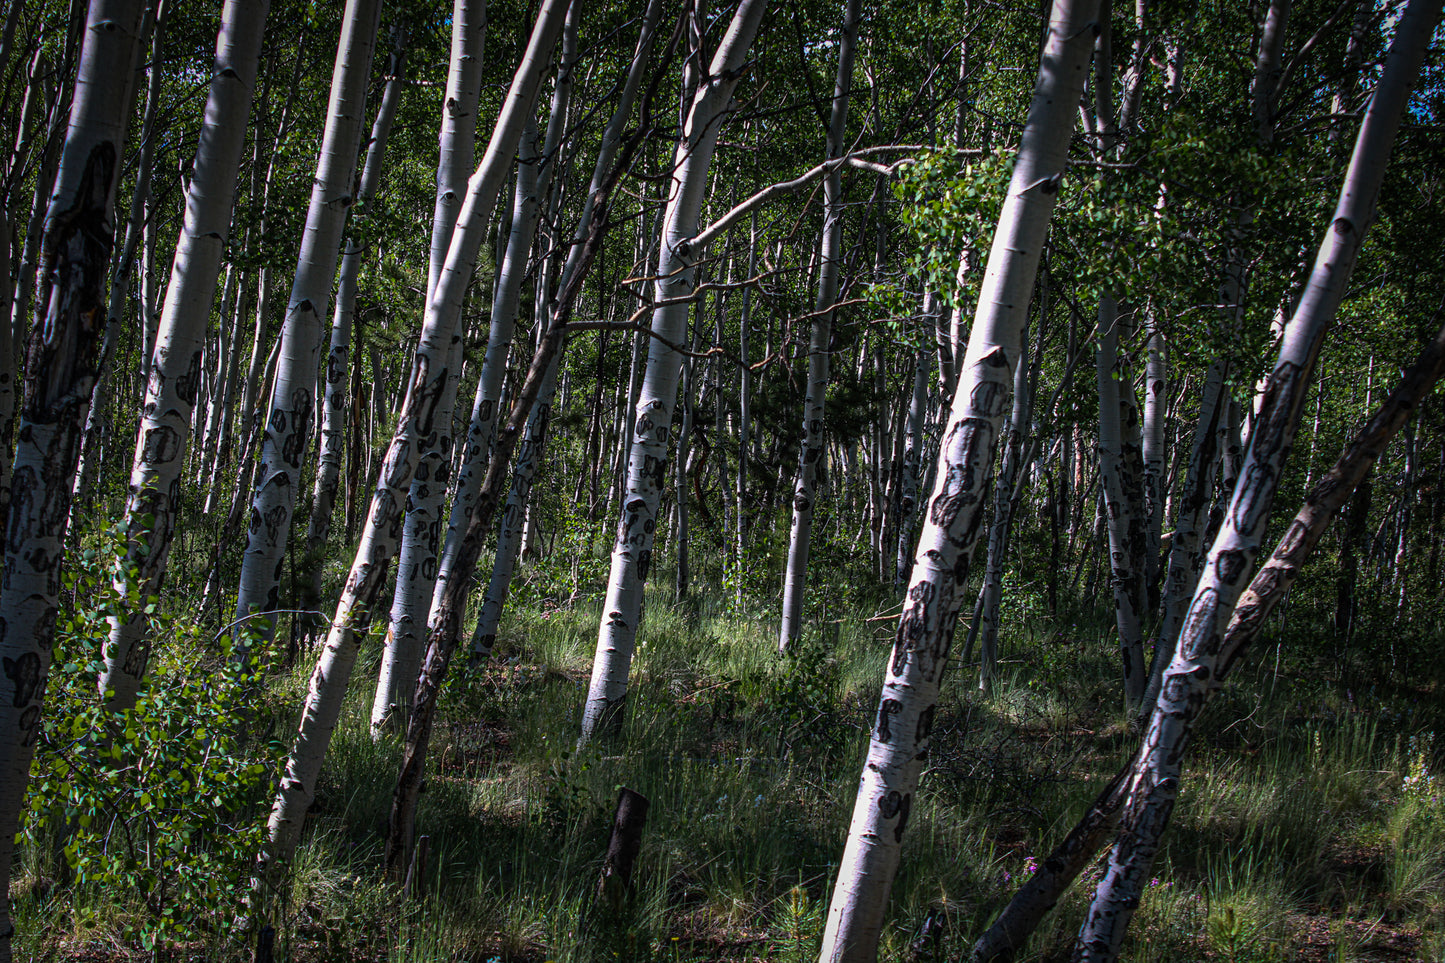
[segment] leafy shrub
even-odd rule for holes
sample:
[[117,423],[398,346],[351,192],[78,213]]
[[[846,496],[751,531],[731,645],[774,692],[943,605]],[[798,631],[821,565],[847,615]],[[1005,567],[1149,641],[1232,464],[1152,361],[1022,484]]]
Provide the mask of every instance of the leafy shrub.
[[[58,620],[46,718],[37,746],[23,831],[32,844],[49,837],[76,884],[77,915],[89,920],[120,902],[120,935],[150,948],[167,941],[224,934],[238,923],[254,857],[265,832],[265,809],[258,805],[270,788],[282,746],[248,740],[241,711],[259,684],[264,646],[253,646],[245,665],[232,660],[229,640],[208,640],[194,621],[162,612],[155,597],[144,601],[156,653],[134,709],[115,715],[103,706],[96,687],[111,619],[143,603],[114,588],[120,559],[118,529],[110,530],[102,547],[80,551],[66,585],[76,605]],[[105,896],[93,907],[82,901],[88,889]]]

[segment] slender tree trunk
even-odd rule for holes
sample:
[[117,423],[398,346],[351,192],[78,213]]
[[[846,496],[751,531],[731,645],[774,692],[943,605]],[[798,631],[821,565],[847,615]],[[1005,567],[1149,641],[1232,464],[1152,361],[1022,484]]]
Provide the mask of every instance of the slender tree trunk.
[[[384,655],[371,714],[373,733],[378,733],[390,718],[402,728],[410,708],[423,653],[428,618],[437,575],[442,510],[451,453],[451,425],[457,387],[456,378],[444,388],[435,418],[440,430],[437,447],[424,450],[409,491]],[[555,170],[572,89],[577,47],[576,30],[579,3],[571,4],[562,33],[560,56],[542,156],[544,167],[538,178],[537,193],[543,198]],[[505,371],[505,357],[491,359]]]
[[587,700],[583,712],[581,742],[620,729],[629,669],[640,617],[643,585],[652,563],[654,532],[668,455],[668,443],[680,369],[680,354],[670,346],[684,342],[689,298],[693,294],[696,260],[703,254],[690,243],[696,233],[710,165],[727,108],[767,5],[766,0],[742,0],[695,96],[675,154],[672,183],[659,248],[652,331],[661,338],[648,345],[646,372],[635,412],[626,483]]
[[[511,226],[493,300],[488,339],[466,437],[434,597],[443,590],[444,572],[449,572],[482,483],[493,440],[520,299],[539,215],[537,130],[531,120],[519,153]],[[521,457],[528,452],[524,442]]]
[[[1042,363],[1043,322],[1046,312],[1046,300],[1039,313],[1040,330],[1033,364],[1021,362],[1015,366],[1013,405],[1004,439],[1003,460],[994,495],[994,517],[989,528],[985,573],[970,637],[976,630],[979,636],[980,662],[979,689],[990,692],[997,669],[999,616],[1004,569],[1013,517],[1016,487],[1027,468],[1025,455],[1029,422],[1032,416],[1033,400],[1030,388],[1032,368]],[[966,661],[972,650],[971,638],[964,657]]]
[[1205,525],[1220,457],[1220,427],[1228,401],[1225,391],[1226,363],[1218,360],[1212,362],[1206,374],[1184,485],[1176,500],[1176,521],[1171,540],[1160,623],[1153,647],[1152,663],[1141,711],[1150,712],[1157,699],[1164,669],[1173,659],[1175,645],[1188,603],[1192,598],[1199,575]]
[[300,838],[304,816],[314,797],[316,779],[338,719],[365,624],[401,535],[402,509],[422,449],[439,428],[432,422],[442,388],[452,376],[446,362],[457,339],[461,307],[481,247],[490,232],[490,218],[500,189],[511,166],[526,118],[532,112],[542,75],[562,25],[567,0],[544,0],[526,50],[516,73],[481,164],[469,182],[467,199],[457,220],[446,261],[428,306],[397,428],[381,466],[363,534],[311,680],[295,744],[286,765],[270,817],[267,842],[258,862],[258,887],[273,883],[290,859]]
[[[528,417],[514,467],[498,533],[492,571],[470,645],[471,657],[481,661],[490,655],[521,547],[527,504],[546,443],[557,374],[555,363],[540,385],[535,406]],[[559,290],[566,290],[581,267],[583,253],[598,213],[597,200],[622,146],[624,131],[640,92],[655,42],[662,9],[662,0],[649,0],[631,63],[618,101],[604,133],[583,209],[561,275]],[[446,553],[432,609],[438,609],[455,564],[456,550]]]
[[820,958],[827,963],[873,962],[922,764],[926,756],[935,706],[991,478],[995,443],[1009,404],[1010,379],[1023,354],[1022,333],[1050,217],[1057,197],[1092,48],[1097,7],[1091,0],[1059,0],[1054,5],[1033,98],[991,250],[949,420],[943,436],[933,489],[881,696],[846,845],[833,892]]
[[[305,547],[308,568],[313,570],[311,586],[313,600],[320,598],[322,558],[331,527],[340,475],[348,415],[349,353],[361,261],[368,249],[358,236],[359,230],[352,230],[347,237],[339,273],[335,311],[324,373],[324,396],[320,452]],[[403,29],[398,29],[388,68],[388,79],[373,125],[353,208],[353,220],[363,217],[370,211],[380,178],[387,143],[400,98],[406,37]]]
[[[743,363],[739,373],[738,428],[738,462],[736,498],[736,515],[735,568],[736,578],[735,601],[740,608],[744,601],[747,567],[746,551],[750,514],[748,499],[749,450],[752,428],[751,421],[752,379],[750,339],[752,284],[742,290],[739,311],[739,333],[740,357]],[[751,216],[748,254],[747,277],[751,279],[756,276],[758,239],[756,211]]]
[[[9,881],[31,763],[39,731],[58,608],[67,518],[87,406],[95,381],[105,313],[105,281],[114,242],[113,214],[136,61],[143,4],[138,0],[97,0],[89,6],[69,122],[42,241],[36,320],[29,339],[5,546],[5,580],[0,592],[0,646],[4,669],[0,682],[0,880]],[[14,931],[7,885],[0,893],[0,963],[10,963]]]
[[1128,318],[1120,313],[1111,295],[1100,296],[1097,367],[1100,420],[1098,449],[1103,486],[1111,579],[1127,706],[1134,711],[1141,704],[1148,679],[1143,652],[1143,622],[1147,609],[1145,557],[1147,549],[1144,533],[1142,477],[1143,473],[1138,414],[1131,375],[1119,352],[1121,330]]
[[[345,218],[354,200],[352,192],[380,9],[379,0],[348,0],[333,73],[327,120],[281,340],[281,348],[264,431],[257,485],[253,495],[235,609],[237,620],[275,611],[280,607],[280,577],[314,415],[316,379],[325,312],[336,273]],[[267,641],[274,636],[275,620],[265,616],[249,627]],[[234,650],[240,658],[248,646],[243,640]]]
[[1182,630],[1176,656],[1165,673],[1157,707],[1144,738],[1144,748],[1131,776],[1119,835],[1078,937],[1076,959],[1114,961],[1145,885],[1180,786],[1180,767],[1193,723],[1229,662],[1219,645],[1261,544],[1268,514],[1297,427],[1324,332],[1334,319],[1375,207],[1400,117],[1418,74],[1425,46],[1440,16],[1441,0],[1411,0],[1399,25],[1375,95],[1365,115],[1335,213],[1318,253],[1308,286],[1286,330],[1234,495]]
[[[817,469],[824,452],[824,414],[831,353],[833,306],[837,302],[842,252],[842,195],[841,172],[837,167],[824,176],[823,230],[818,275],[818,292],[808,351],[808,372],[798,471],[795,476],[792,518],[783,593],[778,652],[785,652],[802,630]],[[839,56],[827,142],[827,160],[838,159],[844,152],[848,102],[852,86],[853,63],[860,16],[860,0],[848,0],[839,46]]]
[[[153,18],[148,11],[143,17],[140,42],[143,48],[149,32],[152,63],[148,72],[139,143],[136,155],[136,172],[123,243],[111,270],[106,328],[101,350],[100,372],[92,397],[83,434],[72,502],[87,502],[93,478],[97,474],[98,451],[109,405],[110,368],[108,364],[121,325],[138,245],[142,235],[153,174],[156,114],[161,92],[161,60],[166,24],[172,6],[167,0],[162,0],[156,7]],[[8,463],[3,470],[7,477],[3,487],[8,488]]]
[[210,317],[222,257],[229,228],[268,4],[229,0],[223,9],[206,112],[186,202],[186,216],[178,241],[138,433],[123,524],[127,539],[125,575],[116,581],[116,591],[133,600],[125,617],[112,617],[99,688],[108,710],[120,713],[132,707],[151,652],[144,601],[160,592],[171,542],[176,528],[179,490],[202,363],[203,343]]
[[[903,455],[901,468],[895,584],[900,588],[906,585],[911,575],[917,508],[920,469],[924,443],[923,429],[929,400],[928,391],[934,354],[921,347],[915,354],[914,375],[907,416]],[[925,294],[924,322],[932,325],[940,308],[936,293]]]
[[[1220,643],[1221,663],[1218,685],[1257,635],[1272,609],[1283,600],[1325,529],[1366,476],[1390,440],[1445,371],[1445,332],[1443,328],[1405,373],[1399,386],[1346,448],[1336,465],[1311,491],[1266,564],[1258,572],[1243,595]],[[1010,960],[1082,870],[1115,832],[1137,756],[1114,776],[1059,846],[1050,853],[974,946],[968,963]]]

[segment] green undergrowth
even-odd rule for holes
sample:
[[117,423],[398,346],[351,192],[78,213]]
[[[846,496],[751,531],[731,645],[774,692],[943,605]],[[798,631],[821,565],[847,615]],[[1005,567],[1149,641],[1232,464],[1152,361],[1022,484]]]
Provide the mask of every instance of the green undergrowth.
[[[842,595],[814,606],[811,626],[787,657],[776,655],[776,623],[738,606],[731,593],[703,583],[676,604],[665,571],[650,589],[622,737],[579,750],[575,743],[601,605],[591,592],[538,592],[505,620],[491,664],[456,667],[444,693],[416,829],[426,848],[411,895],[381,880],[382,837],[401,750],[394,736],[373,742],[366,722],[380,649],[379,629],[367,637],[278,916],[277,956],[297,960],[476,961],[815,960],[897,612],[888,600]],[[1438,687],[1342,688],[1325,659],[1298,645],[1299,618],[1247,661],[1205,717],[1191,750],[1179,804],[1125,949],[1127,960],[1249,960],[1442,959],[1445,952],[1445,811],[1437,747]],[[979,694],[975,667],[959,664],[948,678],[882,941],[885,961],[957,959],[1070,826],[1138,741],[1122,710],[1105,615],[1081,606],[1050,619],[1040,603],[1005,611],[1001,675],[989,696]],[[185,891],[165,882],[169,863],[116,863],[103,883],[64,880],[63,861],[81,866],[114,839],[85,833],[67,850],[53,822],[28,834],[13,892],[24,953],[40,959],[168,946],[179,958],[242,959],[243,887],[234,843],[255,841],[275,779],[249,782],[254,765],[274,766],[274,752],[224,744],[240,774],[223,800],[172,800],[173,819],[191,828],[179,847],[156,819],[146,849],[183,863],[204,852],[230,889]],[[651,802],[632,894],[616,907],[597,900],[597,884],[619,787],[642,793]],[[311,669],[304,653],[292,669],[272,671],[248,718],[256,747],[287,741]],[[1066,959],[1100,864],[1094,864],[1048,919],[1021,959]],[[172,641],[156,685],[179,685],[177,673],[222,672],[222,658]],[[53,675],[51,705],[73,706],[87,682],[84,661]],[[195,730],[155,718],[155,740],[194,746]],[[116,824],[141,801],[99,801],[95,818]],[[72,646],[100,631],[82,620],[70,628]]]

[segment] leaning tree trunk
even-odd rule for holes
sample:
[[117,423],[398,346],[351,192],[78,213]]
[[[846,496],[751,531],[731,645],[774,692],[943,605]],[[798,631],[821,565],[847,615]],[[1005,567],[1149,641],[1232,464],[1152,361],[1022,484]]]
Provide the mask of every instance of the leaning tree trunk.
[[[823,229],[818,276],[818,292],[808,351],[808,371],[799,464],[795,477],[791,527],[784,583],[778,649],[785,653],[802,629],[817,470],[824,453],[824,416],[831,350],[833,312],[838,295],[841,260],[843,202],[840,169],[836,167],[824,176]],[[839,42],[839,57],[826,148],[828,161],[838,159],[844,152],[848,102],[852,84],[853,65],[860,14],[860,0],[849,0]]]
[[1399,25],[1376,92],[1364,118],[1340,197],[1301,301],[1285,329],[1278,362],[1272,372],[1227,516],[1215,542],[1182,630],[1175,658],[1165,673],[1158,702],[1143,741],[1144,749],[1132,772],[1119,835],[1078,937],[1076,959],[1091,961],[1116,960],[1133,911],[1137,907],[1179,791],[1182,757],[1196,718],[1229,663],[1220,643],[1258,553],[1271,504],[1297,427],[1320,346],[1342,300],[1366,230],[1375,213],[1376,202],[1401,115],[1419,71],[1425,46],[1440,16],[1441,0],[1411,0]]
[[1111,581],[1124,682],[1125,702],[1132,711],[1141,704],[1147,681],[1147,669],[1143,654],[1143,620],[1147,613],[1145,523],[1143,517],[1143,471],[1138,412],[1131,375],[1119,352],[1120,331],[1127,319],[1107,293],[1099,298],[1098,321],[1097,387],[1099,400],[1099,437],[1098,450],[1104,498]]
[[609,225],[606,209],[612,191],[648,132],[645,122],[627,143],[618,160],[592,192],[582,218],[590,225],[585,242],[574,251],[550,316],[503,430],[499,433],[477,504],[457,553],[454,572],[431,615],[426,656],[416,687],[413,711],[408,722],[401,768],[396,782],[389,819],[385,857],[389,874],[397,880],[410,853],[417,803],[422,785],[438,696],[460,635],[471,580],[507,476],[507,467],[524,426],[551,372],[555,372],[569,325],[572,308]]
[[127,540],[126,559],[115,589],[131,602],[124,617],[112,616],[99,688],[108,709],[118,713],[133,706],[150,654],[145,600],[160,591],[175,526],[182,469],[189,440],[191,416],[196,403],[204,341],[230,222],[268,4],[229,0],[223,8],[212,79],[192,177],[187,191],[185,220],[179,236],[138,431],[124,523]]
[[[545,447],[557,374],[555,362],[547,373],[521,439],[498,534],[492,572],[471,642],[472,658],[485,659],[491,652],[521,546],[523,523],[534,479]],[[559,290],[567,289],[581,265],[582,255],[596,215],[596,200],[621,148],[624,131],[640,92],[655,43],[663,0],[649,0],[635,49],[619,98],[604,133],[583,208],[559,282]],[[463,535],[475,510],[476,496],[471,494],[463,506],[463,488],[459,480],[452,523],[433,600],[433,611],[439,607],[452,573]],[[479,472],[475,489],[479,491],[482,478]]]
[[[539,210],[537,179],[538,160],[535,123],[530,121],[519,154],[511,226],[493,301],[488,340],[458,474],[432,605],[444,590],[462,537],[477,500],[490,453],[519,304],[522,282],[527,274],[528,256],[532,247]],[[529,446],[524,440],[519,458],[519,465],[528,459]],[[499,541],[497,556],[499,561],[504,548]],[[376,708],[374,704],[372,723],[376,724]],[[376,700],[382,698],[379,686]]]
[[[0,880],[10,881],[21,812],[38,735],[57,616],[72,486],[90,394],[98,375],[97,364],[105,317],[105,281],[114,242],[113,214],[135,67],[143,3],[139,0],[95,0],[88,10],[69,123],[42,240],[36,321],[30,333],[5,547],[5,579],[0,591],[0,653],[4,657],[0,684]],[[11,961],[14,931],[7,885],[0,889],[0,963]]]
[[[348,236],[340,267],[335,310],[323,379],[324,398],[320,449],[305,551],[308,567],[313,569],[311,586],[313,598],[320,599],[322,560],[333,517],[343,455],[348,413],[349,352],[361,261],[368,248],[354,229]],[[404,33],[399,30],[394,42],[385,89],[374,122],[356,194],[353,218],[363,217],[371,208],[379,181],[385,151],[403,85]]]
[[[238,621],[279,609],[280,576],[314,416],[316,378],[325,313],[336,272],[346,215],[354,200],[352,191],[381,0],[348,0],[335,62],[325,129],[281,339],[281,346],[262,443],[260,468],[252,501],[235,611]],[[268,641],[275,633],[275,619],[263,618],[252,629]],[[248,646],[243,643],[235,647],[237,657],[243,656]]]
[[826,963],[875,961],[886,907],[929,737],[940,686],[991,479],[995,445],[1009,402],[1010,378],[1023,353],[1022,334],[1044,241],[1067,161],[1067,153],[1092,49],[1097,6],[1094,0],[1056,0],[1038,78],[1008,191],[995,233],[953,405],[942,440],[932,493],[882,692],[824,936],[821,958]]
[[304,816],[314,797],[316,781],[339,716],[367,617],[399,542],[406,494],[427,437],[438,431],[432,420],[442,387],[455,375],[445,367],[458,331],[462,303],[481,247],[489,233],[491,212],[515,153],[525,119],[533,109],[539,83],[562,24],[568,0],[545,0],[482,161],[469,183],[467,199],[458,218],[444,268],[431,297],[395,433],[382,462],[364,530],[309,686],[296,740],[282,776],[269,821],[268,840],[258,861],[258,887],[274,883],[294,852],[300,838]]
[[[1389,442],[1445,371],[1445,331],[1443,327],[1402,377],[1401,383],[1349,444],[1332,470],[1307,495],[1291,526],[1243,594],[1220,644],[1220,669],[1212,695],[1258,633],[1270,612],[1285,597],[1327,526],[1369,472]],[[970,951],[969,963],[1010,960],[1116,829],[1136,756],[1111,779],[1067,836],[1040,864]]]
[[[451,426],[458,382],[453,378],[437,407],[436,422],[441,428],[437,446],[423,451],[409,493],[385,648],[370,717],[374,735],[392,718],[403,730],[418,676],[438,568],[439,539],[452,454]],[[542,155],[543,169],[537,179],[537,194],[544,197],[558,165],[563,131],[567,123],[576,57],[579,2],[573,2],[563,27],[557,72]],[[505,354],[491,355],[490,359],[505,372]]]
[[671,346],[683,343],[699,254],[691,242],[696,234],[709,168],[733,92],[743,72],[745,58],[767,6],[766,0],[742,0],[695,96],[675,154],[672,184],[660,243],[652,331],[657,337],[650,342],[644,380],[636,407],[625,489],[587,700],[583,712],[581,741],[620,728],[630,665],[640,616],[643,586],[652,562],[654,529],[667,464],[672,413],[680,374],[680,354]]

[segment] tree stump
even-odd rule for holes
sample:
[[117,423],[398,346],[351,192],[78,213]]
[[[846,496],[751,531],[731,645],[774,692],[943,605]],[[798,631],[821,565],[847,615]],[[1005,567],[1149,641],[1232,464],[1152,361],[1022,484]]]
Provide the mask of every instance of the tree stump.
[[649,806],[649,799],[624,786],[620,791],[612,829],[597,891],[597,897],[613,910],[620,910],[632,891],[631,874],[640,846]]

